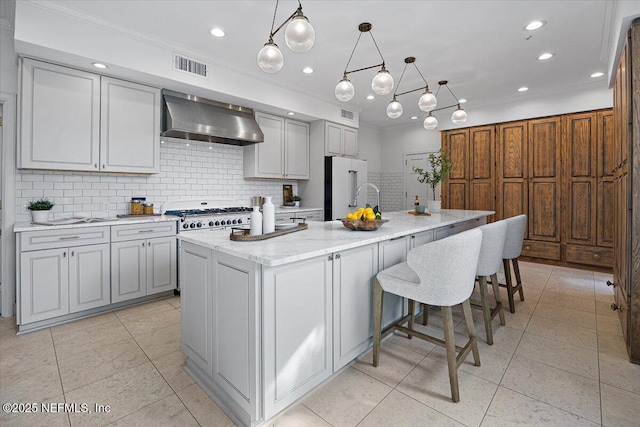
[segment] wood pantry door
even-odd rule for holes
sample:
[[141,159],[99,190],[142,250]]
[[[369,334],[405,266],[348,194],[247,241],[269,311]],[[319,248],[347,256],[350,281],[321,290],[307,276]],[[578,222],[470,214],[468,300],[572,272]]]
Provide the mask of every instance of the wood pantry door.
[[[528,132],[527,121],[522,121],[497,125],[497,152],[498,156],[497,169],[497,180],[498,184],[496,209],[498,218],[503,219],[528,213],[527,158],[527,150]],[[525,230],[525,239],[528,234]]]
[[[496,211],[495,182],[495,145],[494,141],[495,125],[479,127],[470,129],[469,140],[470,144],[469,149],[470,156],[469,167],[469,181],[468,185],[469,197],[469,203],[467,209],[476,210],[487,210]],[[487,217],[488,222],[493,222],[495,215]]]
[[442,195],[443,207],[450,209],[466,209],[468,205],[468,196],[469,178],[468,169],[469,135],[469,129],[462,129],[442,133],[442,151],[446,154],[453,164],[453,168],[449,173],[448,180],[443,183],[442,188]]

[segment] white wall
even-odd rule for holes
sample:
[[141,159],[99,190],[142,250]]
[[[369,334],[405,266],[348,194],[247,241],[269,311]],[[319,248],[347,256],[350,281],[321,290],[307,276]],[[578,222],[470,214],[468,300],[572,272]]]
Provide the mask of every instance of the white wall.
[[368,172],[379,172],[382,170],[381,161],[381,135],[380,130],[364,125],[362,123],[358,131],[358,142],[359,158],[367,160],[368,168]]

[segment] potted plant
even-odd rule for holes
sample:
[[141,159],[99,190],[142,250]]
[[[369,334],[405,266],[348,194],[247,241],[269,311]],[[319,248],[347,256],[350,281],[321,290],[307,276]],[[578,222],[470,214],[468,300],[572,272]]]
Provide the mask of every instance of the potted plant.
[[31,211],[32,215],[32,222],[42,222],[47,221],[49,216],[49,212],[54,205],[54,204],[47,199],[45,198],[39,200],[30,202],[27,206],[27,209]]
[[295,195],[291,197],[291,200],[294,204],[294,206],[299,207],[300,203],[301,199],[302,200],[300,196],[296,195]]
[[427,200],[427,208],[430,213],[439,213],[441,209],[441,200],[436,200],[436,186],[441,182],[448,180],[448,174],[453,168],[453,164],[447,156],[439,151],[437,154],[433,153],[429,154],[428,159],[431,166],[431,170],[424,170],[421,168],[413,168],[413,172],[418,174],[417,180],[422,183],[426,183],[432,188],[433,194],[433,200]]

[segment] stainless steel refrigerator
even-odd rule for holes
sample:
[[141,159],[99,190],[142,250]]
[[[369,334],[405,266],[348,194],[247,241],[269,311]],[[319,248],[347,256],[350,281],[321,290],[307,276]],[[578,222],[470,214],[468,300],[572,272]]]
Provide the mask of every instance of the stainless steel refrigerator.
[[334,220],[340,218],[345,218],[346,214],[354,210],[358,206],[364,206],[367,200],[367,189],[363,187],[358,197],[357,203],[354,206],[354,200],[357,188],[367,181],[367,160],[362,160],[343,157],[325,157],[325,181],[324,188],[325,194],[324,217],[325,221]]

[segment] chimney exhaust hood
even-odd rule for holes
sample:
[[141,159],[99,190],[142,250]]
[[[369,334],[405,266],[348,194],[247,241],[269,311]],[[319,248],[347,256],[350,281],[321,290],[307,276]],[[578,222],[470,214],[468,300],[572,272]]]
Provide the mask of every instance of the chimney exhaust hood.
[[188,95],[167,90],[163,90],[162,129],[161,136],[192,140],[237,145],[242,146],[257,143],[264,142],[264,135],[254,117],[252,109],[214,101],[191,95]]

